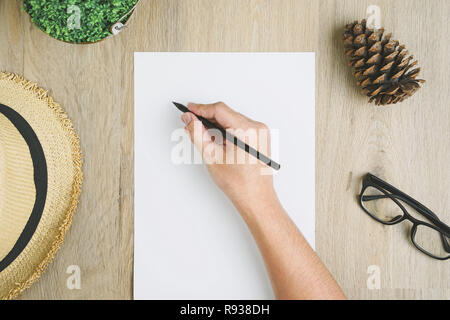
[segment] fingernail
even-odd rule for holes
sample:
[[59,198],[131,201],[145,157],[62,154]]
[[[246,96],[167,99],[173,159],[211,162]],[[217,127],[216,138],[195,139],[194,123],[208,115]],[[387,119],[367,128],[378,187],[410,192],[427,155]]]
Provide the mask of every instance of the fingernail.
[[187,106],[190,110],[193,106],[194,108],[196,104],[191,102],[190,103],[189,102]]
[[182,117],[182,121],[187,125],[191,122],[192,118],[190,113],[184,113]]

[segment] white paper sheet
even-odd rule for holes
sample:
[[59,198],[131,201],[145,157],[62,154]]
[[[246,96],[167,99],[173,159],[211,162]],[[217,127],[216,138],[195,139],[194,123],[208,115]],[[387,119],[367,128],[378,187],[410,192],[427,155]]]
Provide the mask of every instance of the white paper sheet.
[[181,114],[170,101],[206,103],[223,101],[236,110],[279,131],[279,154],[272,157],[282,165],[274,177],[275,187],[284,207],[309,242],[314,248],[315,224],[314,212],[315,186],[315,112],[314,108],[315,90],[315,53],[135,53],[135,228],[134,299],[272,299],[273,295],[268,277],[256,245],[245,224],[230,202],[212,182],[204,165],[174,164],[171,157],[172,150],[180,141],[171,141],[173,130],[184,127],[180,119]]

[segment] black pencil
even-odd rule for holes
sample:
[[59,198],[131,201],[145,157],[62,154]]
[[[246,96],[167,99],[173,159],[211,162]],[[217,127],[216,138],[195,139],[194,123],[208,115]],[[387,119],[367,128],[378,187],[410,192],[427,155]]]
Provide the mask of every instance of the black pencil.
[[[280,164],[279,164],[258,151],[226,131],[226,130],[216,125],[207,119],[203,117],[196,115],[198,119],[202,122],[205,127],[209,129],[215,129],[219,130],[222,134],[224,138],[233,143],[238,147],[244,150],[248,153],[264,163],[270,167],[276,170],[280,170]],[[182,113],[191,112],[187,107],[179,103],[173,102],[173,103]]]

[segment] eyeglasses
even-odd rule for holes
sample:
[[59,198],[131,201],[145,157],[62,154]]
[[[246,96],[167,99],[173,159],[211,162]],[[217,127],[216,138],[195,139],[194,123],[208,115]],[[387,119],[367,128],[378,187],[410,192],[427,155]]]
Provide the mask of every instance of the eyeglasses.
[[[369,173],[363,178],[362,189],[359,198],[362,209],[370,216],[377,221],[385,225],[394,225],[402,222],[408,219],[413,225],[410,234],[411,240],[417,249],[433,258],[441,260],[445,260],[450,258],[450,227],[444,223],[430,210],[423,205],[406,194],[377,177]],[[419,215],[412,216],[417,212]]]

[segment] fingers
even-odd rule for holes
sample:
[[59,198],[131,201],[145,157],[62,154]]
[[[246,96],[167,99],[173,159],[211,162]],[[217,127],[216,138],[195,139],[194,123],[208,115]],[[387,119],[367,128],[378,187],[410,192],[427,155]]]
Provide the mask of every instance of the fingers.
[[202,152],[203,146],[203,139],[204,133],[206,130],[204,126],[203,125],[194,114],[190,113],[184,113],[182,116],[182,120],[185,124],[186,126],[185,128],[187,132],[188,132],[192,142],[200,152]]
[[[207,150],[218,150],[217,146],[216,139],[211,139],[209,132],[198,119],[196,115],[206,118],[224,128],[231,134],[250,146],[269,157],[270,155],[270,129],[263,123],[252,120],[233,110],[223,103],[220,102],[212,104],[196,104],[192,103],[188,104],[188,108],[193,113],[185,113],[182,118],[186,125],[186,129],[189,133],[192,141],[197,148],[202,154],[204,159],[208,158],[204,151]],[[233,143],[224,139],[220,134],[218,137],[222,142],[220,148],[221,152],[224,148],[227,154],[231,150],[233,154],[231,160],[237,156],[243,159],[248,159],[248,154],[243,150],[235,147]]]
[[190,138],[192,142],[195,146],[197,150],[201,153],[204,160],[207,164],[211,164],[217,161],[223,161],[223,146],[216,143],[217,142],[221,142],[222,138],[220,131],[215,132],[211,131],[207,131],[201,122],[194,114],[190,113],[186,113],[182,115],[182,120],[186,125],[186,130],[189,134]]
[[230,108],[222,102],[218,102],[213,104],[198,104],[192,103],[188,104],[188,107],[191,112],[195,114],[214,121],[220,125],[221,127],[226,129],[230,128],[234,128],[249,127],[246,123],[250,121],[249,119],[242,115],[236,112]]
[[188,109],[194,113],[205,118],[209,119],[213,119],[217,116],[220,116],[221,113],[229,112],[230,108],[229,108],[224,104],[220,102],[216,102],[218,103],[210,104],[201,104],[189,103],[188,105]]

